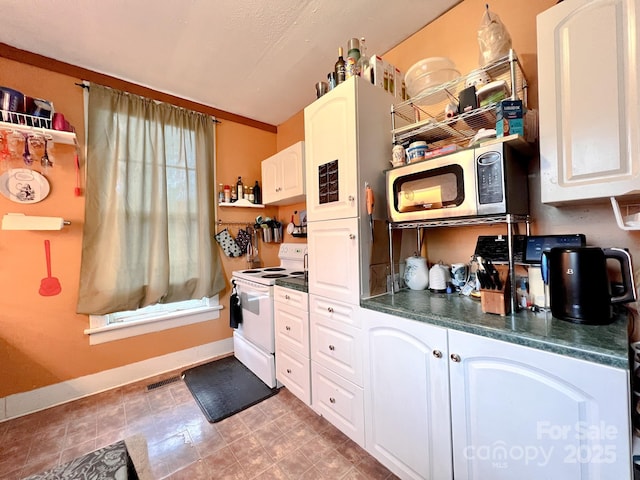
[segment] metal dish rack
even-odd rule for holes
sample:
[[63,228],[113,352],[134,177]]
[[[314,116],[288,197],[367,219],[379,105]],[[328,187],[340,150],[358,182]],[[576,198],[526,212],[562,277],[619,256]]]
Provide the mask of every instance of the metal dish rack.
[[528,84],[521,65],[515,52],[511,49],[508,55],[486,66],[473,71],[466,75],[428,90],[414,98],[392,106],[392,133],[393,143],[407,145],[412,141],[420,140],[426,141],[430,149],[434,149],[453,144],[465,147],[481,128],[495,128],[496,120],[495,110],[497,103],[494,102],[464,113],[446,119],[445,108],[449,103],[457,103],[460,92],[465,88],[467,79],[488,77],[489,81],[505,81],[511,93],[510,99],[521,99],[526,108]]
[[52,118],[39,117],[21,113],[4,110],[0,110],[0,130],[8,131],[17,130],[27,135],[37,133],[49,136],[55,143],[66,144],[77,144],[75,132],[71,132],[52,129]]

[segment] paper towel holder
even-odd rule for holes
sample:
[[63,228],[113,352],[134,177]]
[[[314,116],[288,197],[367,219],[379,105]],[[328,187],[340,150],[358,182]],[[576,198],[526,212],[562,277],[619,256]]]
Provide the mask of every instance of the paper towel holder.
[[65,220],[60,217],[30,216],[20,213],[8,213],[3,216],[1,228],[2,230],[25,231],[40,231],[61,230],[63,226],[72,224],[71,222]]

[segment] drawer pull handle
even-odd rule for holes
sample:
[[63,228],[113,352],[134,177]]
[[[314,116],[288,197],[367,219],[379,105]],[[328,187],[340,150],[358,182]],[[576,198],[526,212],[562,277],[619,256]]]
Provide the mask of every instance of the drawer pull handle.
[[333,313],[334,311],[335,310],[331,307],[328,307],[327,309],[329,313]]
[[349,195],[348,197],[348,201],[350,202],[354,202],[355,201],[355,197],[353,195]]
[[289,375],[290,374],[292,373],[291,369],[287,369],[286,371]]
[[285,329],[288,331],[292,330],[291,329],[291,327],[287,325],[286,327],[285,325]]
[[290,298],[291,297],[287,294],[284,295],[286,296],[284,296],[286,300],[289,300]]
[[328,348],[329,348],[330,351],[335,351],[335,346],[331,344],[330,344]]
[[433,356],[436,358],[442,358],[442,352],[438,350],[433,350]]
[[457,363],[461,361],[461,357],[457,354],[454,353],[450,355],[450,357],[452,361]]
[[329,399],[330,403],[335,404],[336,402],[335,398],[334,397],[330,397]]
[[357,237],[355,235],[351,233],[350,235],[349,233],[349,239],[353,240],[354,239]]

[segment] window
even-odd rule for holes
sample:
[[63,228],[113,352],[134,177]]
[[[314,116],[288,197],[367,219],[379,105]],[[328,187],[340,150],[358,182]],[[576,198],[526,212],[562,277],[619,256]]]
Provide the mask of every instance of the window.
[[91,314],[89,334],[126,329],[170,319],[191,323],[203,313],[215,311],[212,303],[225,284],[217,251],[212,244],[214,181],[213,177],[215,125],[208,116],[97,85],[92,85],[88,105],[87,191],[78,313]]

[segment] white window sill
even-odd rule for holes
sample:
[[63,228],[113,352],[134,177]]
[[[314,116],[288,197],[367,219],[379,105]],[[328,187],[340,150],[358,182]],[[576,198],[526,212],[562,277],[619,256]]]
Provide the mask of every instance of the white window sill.
[[94,325],[101,323],[95,319],[101,316],[91,316],[90,322],[92,327],[84,330],[85,334],[89,335],[89,344],[94,345],[164,330],[220,318],[219,311],[224,307],[221,305],[212,305],[204,307],[192,308],[188,310],[169,312],[163,313],[159,312],[152,317],[148,317],[138,320],[133,320],[97,326]]

